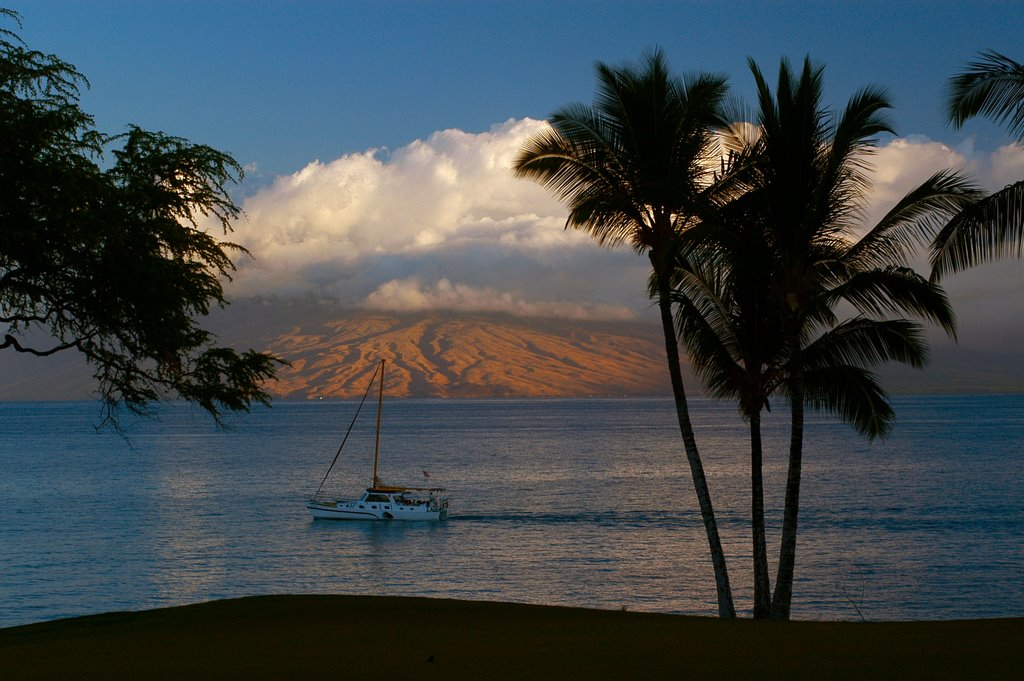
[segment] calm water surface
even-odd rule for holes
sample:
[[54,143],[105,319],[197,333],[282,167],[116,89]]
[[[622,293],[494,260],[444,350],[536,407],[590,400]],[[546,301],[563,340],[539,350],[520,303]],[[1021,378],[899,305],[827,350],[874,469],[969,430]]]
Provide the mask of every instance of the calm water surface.
[[[706,542],[669,400],[500,400],[496,401],[385,401],[382,477],[391,483],[436,483],[449,487],[453,514],[448,522],[423,524],[312,522],[302,504],[322,478],[355,409],[355,403],[279,403],[216,429],[204,415],[185,407],[165,407],[159,419],[126,423],[130,445],[113,433],[93,431],[99,408],[93,403],[6,403],[0,411],[0,626],[115,610],[148,608],[244,595],[300,592],[431,596],[711,615],[717,613]],[[899,427],[887,441],[869,443],[830,419],[811,421],[807,433],[794,616],[806,619],[934,619],[1024,616],[1024,396],[898,398]],[[693,414],[726,549],[738,608],[748,615],[751,607],[747,432],[729,405],[696,399]],[[367,411],[327,483],[340,494],[358,493],[371,478],[373,409]],[[777,555],[788,425],[784,415],[773,415],[766,423],[770,555]]]

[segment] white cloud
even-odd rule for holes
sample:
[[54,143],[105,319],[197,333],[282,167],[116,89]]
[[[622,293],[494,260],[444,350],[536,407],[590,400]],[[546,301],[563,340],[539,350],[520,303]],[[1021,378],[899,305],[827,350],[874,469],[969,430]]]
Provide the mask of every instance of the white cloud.
[[[243,202],[247,218],[231,237],[251,250],[255,259],[238,259],[240,268],[229,294],[233,297],[266,295],[331,299],[353,306],[407,311],[433,309],[506,312],[526,316],[562,316],[580,319],[621,319],[650,307],[645,294],[648,261],[626,249],[611,251],[597,247],[586,234],[564,230],[565,210],[542,186],[513,177],[510,168],[525,139],[547,127],[543,121],[509,120],[479,134],[447,129],[393,151],[373,149],[325,162],[315,161],[293,175],[281,177]],[[941,168],[958,167],[973,173],[981,185],[993,190],[1024,177],[1024,150],[1012,144],[989,153],[976,150],[970,139],[956,148],[921,137],[898,138],[880,147],[872,159],[874,185],[865,208],[865,226],[878,219],[899,197]],[[969,274],[948,283],[953,298],[996,296],[993,283]],[[999,280],[1005,287],[1007,279],[1000,270]]]
[[986,183],[989,188],[995,190],[1024,179],[1024,147],[1016,144],[1011,144],[999,148],[991,156],[991,162],[985,177]]
[[1014,144],[1003,146],[991,152],[981,152],[975,149],[972,139],[956,148],[922,137],[913,136],[908,138],[898,138],[880,147],[871,160],[874,169],[872,179],[874,184],[870,199],[873,214],[881,216],[881,211],[888,208],[906,193],[936,172],[948,168],[954,168],[966,173],[983,188],[992,191],[1024,178],[1024,148]]
[[486,133],[472,134],[456,130],[439,131],[426,140],[418,140],[389,154],[376,150],[347,155],[328,163],[313,162],[294,175],[280,178],[271,186],[245,201],[248,224],[238,230],[247,246],[267,260],[262,266],[273,270],[282,254],[289,256],[288,270],[294,266],[293,256],[311,262],[339,259],[350,263],[370,255],[421,253],[444,245],[485,239],[492,242],[517,232],[530,233],[538,245],[585,243],[583,235],[561,233],[565,213],[541,186],[512,178],[511,165],[521,144],[531,134],[538,132],[547,124],[527,119],[499,124]]
[[581,303],[560,301],[540,302],[526,300],[517,292],[501,292],[491,288],[478,288],[441,278],[433,286],[424,286],[416,276],[403,279],[396,279],[383,283],[364,300],[363,307],[374,310],[401,312],[418,312],[428,310],[450,310],[464,312],[503,313],[528,317],[553,317],[576,320],[631,320],[636,314],[628,307],[589,302]]
[[[1024,149],[1017,145],[1008,145],[991,152],[978,151],[971,139],[955,149],[944,144],[924,138],[895,139],[880,148],[874,158],[874,187],[867,212],[866,225],[872,225],[893,203],[936,171],[950,167],[966,171],[984,190],[995,191],[1010,183],[1024,179]],[[1018,294],[1024,290],[1024,261],[1006,260],[974,268],[947,278],[942,281],[957,314],[959,325],[959,341],[962,346],[990,350],[1019,347],[1024,340],[1024,298]],[[914,265],[919,271],[927,272],[925,257],[922,252]],[[938,339],[939,333],[934,331],[930,334]]]
[[881,146],[870,159],[873,170],[872,177],[873,186],[869,198],[869,217],[866,224],[872,225],[905,194],[938,171],[949,168],[973,171],[975,166],[966,157],[944,144],[926,138],[896,138]]
[[[516,291],[520,314],[571,299],[586,302],[596,294],[644,303],[645,262],[626,251],[613,254],[598,249],[587,235],[564,229],[565,211],[542,186],[512,177],[511,166],[525,139],[547,127],[545,122],[526,119],[506,121],[481,134],[446,129],[389,153],[378,149],[347,155],[328,163],[314,162],[293,175],[281,178],[243,202],[247,220],[238,226],[234,238],[253,253],[253,260],[242,259],[230,293],[235,296],[274,295],[327,297],[360,305],[371,291],[392,280],[417,276],[428,282],[446,277],[478,290]],[[601,281],[586,282],[595,271],[601,272]]]

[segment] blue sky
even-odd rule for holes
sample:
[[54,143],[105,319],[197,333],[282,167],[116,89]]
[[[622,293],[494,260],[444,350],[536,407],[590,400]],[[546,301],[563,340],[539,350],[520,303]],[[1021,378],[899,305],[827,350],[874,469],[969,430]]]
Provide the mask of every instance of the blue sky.
[[[171,131],[224,149],[269,175],[295,172],[308,162],[374,147],[395,148],[446,127],[478,132],[508,118],[543,117],[567,102],[591,100],[594,61],[635,60],[647,46],[662,46],[676,70],[708,70],[728,74],[737,91],[748,97],[752,86],[745,59],[752,56],[769,74],[784,55],[796,61],[807,55],[827,65],[828,92],[840,103],[859,86],[874,82],[889,88],[896,105],[894,116],[899,132],[955,142],[963,136],[946,128],[940,112],[943,82],[979,50],[989,48],[1016,53],[1024,23],[1024,2],[527,2],[393,2],[141,1],[8,1],[24,18],[23,36],[36,48],[60,54],[87,74],[94,87],[84,100],[105,130],[117,130],[127,123]],[[1004,140],[994,127],[978,124],[968,131],[988,147]]]
[[[559,106],[593,97],[593,62],[636,61],[648,47],[661,46],[676,71],[714,71],[728,75],[737,95],[749,100],[753,89],[746,58],[753,57],[770,78],[783,55],[797,62],[807,55],[826,66],[826,93],[835,108],[868,83],[887,87],[895,106],[891,117],[900,136],[881,140],[868,220],[941,167],[962,166],[993,190],[1024,176],[1024,154],[999,127],[978,120],[955,132],[942,119],[944,83],[982,49],[995,49],[1023,61],[1024,2],[497,2],[300,2],[8,1],[24,18],[20,33],[32,47],[58,55],[78,66],[92,82],[82,101],[105,132],[118,132],[130,123],[179,135],[231,152],[250,172],[238,194],[247,216],[231,237],[251,249],[254,258],[242,262],[230,296],[326,298],[351,307],[404,311],[439,309],[592,319],[645,319],[653,315],[645,296],[646,262],[629,251],[600,250],[583,235],[563,232],[564,211],[542,188],[511,177],[508,168],[522,142]],[[1013,262],[982,268],[951,280],[947,286],[961,317],[961,345],[1000,350],[1024,348],[1024,264]]]

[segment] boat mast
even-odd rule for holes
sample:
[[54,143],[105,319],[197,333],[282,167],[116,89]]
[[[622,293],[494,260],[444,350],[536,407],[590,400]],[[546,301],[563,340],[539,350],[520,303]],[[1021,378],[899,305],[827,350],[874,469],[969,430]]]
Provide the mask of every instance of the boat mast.
[[380,380],[378,400],[378,407],[374,458],[373,481],[373,488],[382,486],[377,473],[378,467],[378,460],[380,440],[383,389],[384,381],[384,372],[386,360],[382,360],[380,370]]

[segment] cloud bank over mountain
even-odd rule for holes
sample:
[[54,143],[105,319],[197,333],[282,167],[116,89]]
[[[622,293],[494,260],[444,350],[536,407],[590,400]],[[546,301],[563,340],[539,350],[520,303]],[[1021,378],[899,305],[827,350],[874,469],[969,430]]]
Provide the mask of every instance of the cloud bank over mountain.
[[242,259],[230,293],[235,296],[309,296],[340,300],[354,307],[396,310],[449,309],[459,311],[497,311],[526,316],[569,316],[575,319],[621,319],[631,315],[631,304],[643,299],[647,263],[629,252],[598,249],[586,235],[564,229],[565,211],[540,185],[514,178],[509,170],[524,139],[547,126],[543,122],[528,119],[507,121],[479,134],[446,129],[394,151],[374,150],[344,156],[328,163],[313,162],[294,175],[283,177],[243,202],[247,219],[232,237],[251,251],[254,259]]
[[[524,141],[547,127],[543,121],[510,119],[478,134],[447,129],[394,150],[371,149],[326,162],[314,161],[295,174],[281,177],[242,202],[247,218],[231,237],[251,251],[253,259],[239,258],[239,271],[228,292],[233,298],[266,297],[334,300],[352,309],[412,312],[437,311],[503,313],[524,317],[558,317],[576,320],[622,320],[644,316],[650,305],[645,294],[648,262],[627,248],[601,249],[586,234],[564,230],[565,210],[542,186],[513,177],[510,168]],[[970,171],[983,187],[997,189],[1024,176],[1024,150],[1012,144],[989,153],[975,150],[970,139],[958,148],[913,135],[884,141],[872,158],[874,188],[864,208],[865,225],[872,224],[908,190],[942,168],[955,167]],[[961,275],[946,282],[954,302],[974,301],[962,315],[965,324],[1002,323],[1004,334],[1019,335],[1019,324],[1007,326],[1006,315],[1024,314],[1024,306],[1001,298],[1006,287],[1024,283],[1021,264],[1011,261]]]
[[463,284],[454,284],[444,277],[432,285],[425,286],[416,276],[400,280],[396,279],[382,284],[366,298],[363,305],[365,309],[398,312],[421,312],[433,310],[445,310],[487,313],[502,313],[520,317],[548,317],[575,320],[610,320],[619,321],[633,319],[634,313],[628,306],[588,302],[540,302],[527,300],[515,292],[503,292],[489,287],[477,288]]

